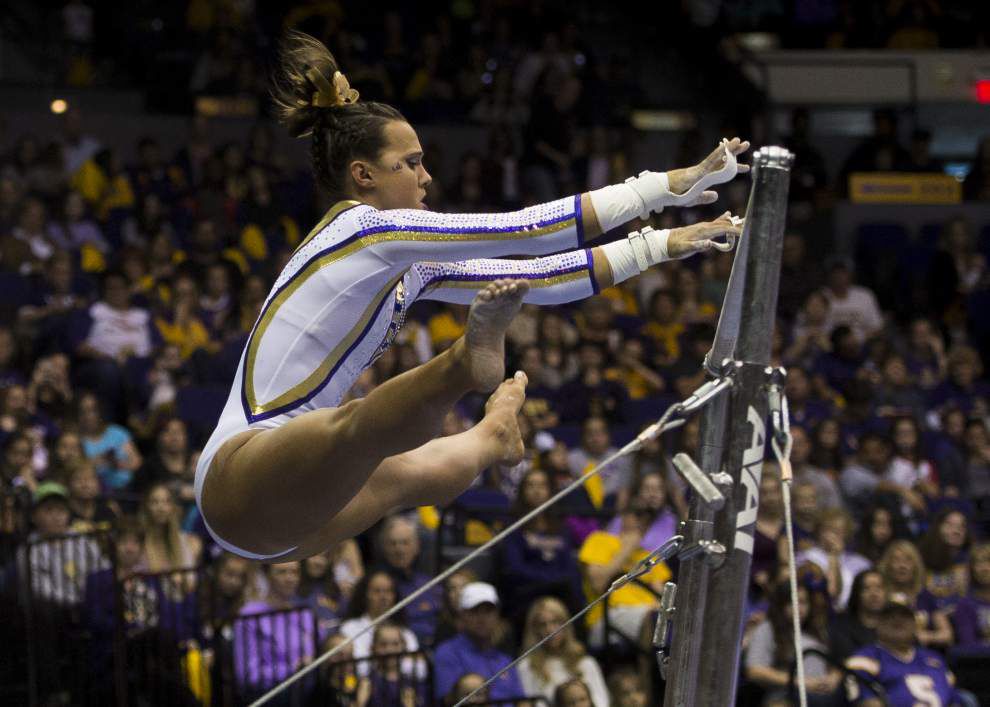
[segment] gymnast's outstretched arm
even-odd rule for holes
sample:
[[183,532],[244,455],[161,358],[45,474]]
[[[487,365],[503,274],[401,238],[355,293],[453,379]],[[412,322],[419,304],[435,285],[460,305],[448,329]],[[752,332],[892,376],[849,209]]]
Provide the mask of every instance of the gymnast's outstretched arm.
[[[529,290],[523,300],[528,303],[551,305],[580,300],[642,272],[640,257],[645,258],[645,268],[671,258],[680,258],[711,249],[725,250],[727,246],[713,240],[721,236],[737,237],[741,234],[742,223],[727,216],[718,219],[668,231],[647,233],[633,232],[629,238],[591,249],[580,249],[548,256],[528,259],[474,259],[450,263],[440,262],[417,262],[410,268],[412,295],[418,299],[430,299],[469,305],[479,289],[495,279],[523,279],[529,282]],[[664,256],[652,259],[658,240],[664,241]],[[636,253],[641,241],[644,253]]]
[[605,278],[604,283],[595,276],[593,249],[581,249],[560,254],[530,259],[475,259],[452,263],[436,262],[423,262],[414,264],[411,269],[413,293],[417,299],[429,299],[461,304],[470,304],[478,291],[495,279],[509,278],[528,280],[530,288],[523,301],[544,305],[559,304],[584,299],[611,285],[611,277],[607,264],[599,263],[598,275]]
[[391,265],[406,267],[421,261],[455,262],[473,258],[518,255],[539,256],[583,247],[587,241],[637,218],[643,219],[667,206],[684,206],[713,202],[718,195],[706,187],[727,181],[748,167],[736,163],[736,155],[749,147],[750,143],[737,139],[723,141],[705,160],[691,168],[675,170],[667,173],[645,172],[620,184],[507,213],[497,214],[442,214],[420,209],[394,209],[371,211],[362,216],[361,240],[374,247],[379,256]]

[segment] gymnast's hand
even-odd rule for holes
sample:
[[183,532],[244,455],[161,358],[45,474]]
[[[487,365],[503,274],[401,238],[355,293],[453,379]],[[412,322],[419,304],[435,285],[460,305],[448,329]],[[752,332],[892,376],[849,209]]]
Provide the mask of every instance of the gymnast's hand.
[[[736,158],[750,148],[750,142],[735,137],[730,140],[725,140],[716,147],[705,159],[693,166],[686,168],[672,170],[667,173],[670,192],[674,194],[683,194],[705,176],[722,170],[726,163],[726,150]],[[690,205],[713,203],[719,195],[715,191],[705,190]],[[714,183],[721,183],[729,180],[739,173],[747,173],[751,166],[737,163],[736,170],[728,170],[724,178],[717,179]]]
[[[737,238],[742,234],[745,219],[734,217],[727,211],[721,217],[709,222],[703,222],[679,228],[671,229],[667,243],[668,254],[672,258],[683,258],[701,252],[714,249],[723,252],[731,251]],[[723,236],[727,238],[725,242],[721,242],[714,240]]]

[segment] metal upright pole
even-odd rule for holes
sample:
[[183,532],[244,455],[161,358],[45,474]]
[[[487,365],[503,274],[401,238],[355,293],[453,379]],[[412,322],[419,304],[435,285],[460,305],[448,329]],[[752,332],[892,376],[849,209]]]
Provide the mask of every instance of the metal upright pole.
[[[701,553],[681,562],[678,580],[678,593],[682,598],[674,615],[674,626],[664,704],[681,706],[694,705],[701,649],[701,637],[711,565],[709,555]],[[733,359],[742,316],[742,300],[754,223],[748,218],[738,244],[712,347],[705,359],[705,369],[713,376],[724,375],[726,363]],[[719,397],[703,410],[701,422],[700,468],[710,476],[722,470],[725,445],[725,430],[728,408],[728,398]],[[681,526],[686,545],[712,540],[714,533],[715,510],[696,493],[691,500],[688,520]],[[754,213],[753,205],[756,191],[755,185],[750,192],[747,213]]]
[[[678,583],[679,600],[674,615],[670,665],[668,669],[664,704],[678,706],[694,705],[701,647],[700,639],[707,597],[710,567],[707,557],[702,554],[681,562]],[[710,475],[721,470],[725,438],[725,426],[728,408],[728,395],[722,395],[710,402],[702,411],[699,465],[703,471]],[[682,526],[686,546],[712,539],[714,512],[697,494],[693,494],[688,519]]]
[[[764,147],[754,154],[753,192],[747,217],[750,240],[747,253],[741,316],[734,355],[735,379],[728,405],[727,437],[725,444],[726,469],[732,480],[732,488],[722,509],[715,514],[714,536],[727,550],[724,564],[710,572],[702,626],[694,700],[677,704],[719,707],[734,704],[736,691],[743,617],[752,558],[753,536],[759,500],[759,488],[766,437],[765,426],[768,410],[766,387],[777,301],[782,247],[792,155],[781,147]],[[695,640],[689,633],[682,640]]]

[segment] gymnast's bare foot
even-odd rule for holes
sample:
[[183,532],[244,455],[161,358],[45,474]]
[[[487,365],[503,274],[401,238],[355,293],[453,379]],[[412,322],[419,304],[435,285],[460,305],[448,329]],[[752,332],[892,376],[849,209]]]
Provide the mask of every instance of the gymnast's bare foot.
[[526,280],[499,279],[491,283],[477,294],[470,308],[463,342],[465,347],[464,352],[470,375],[475,388],[480,391],[492,391],[503,379],[505,374],[504,353],[505,332],[514,317],[520,309],[524,295],[528,292],[529,285]]
[[485,406],[485,416],[479,425],[490,426],[492,442],[495,446],[494,451],[496,463],[513,466],[522,460],[524,453],[524,446],[518,424],[518,414],[525,400],[525,390],[528,380],[524,372],[518,371],[513,378],[504,380],[490,397]]

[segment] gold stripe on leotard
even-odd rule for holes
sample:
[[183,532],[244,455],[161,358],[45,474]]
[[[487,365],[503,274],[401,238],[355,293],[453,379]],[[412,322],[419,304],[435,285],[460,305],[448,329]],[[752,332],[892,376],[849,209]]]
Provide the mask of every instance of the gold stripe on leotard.
[[294,251],[297,252],[325,228],[343,212],[349,209],[362,204],[362,202],[354,200],[344,200],[334,204],[327,212],[317,225],[311,230]]
[[[473,233],[426,231],[420,231],[409,229],[378,232],[361,237],[349,243],[337,252],[343,257],[371,245],[393,241],[447,241],[474,242],[488,240],[519,240],[537,237],[559,232],[577,225],[577,215],[539,228],[522,226],[515,230],[496,230]],[[327,213],[318,225],[309,233],[296,250],[300,249],[321,231],[340,214],[349,209],[363,204],[363,202],[348,200],[336,203]]]
[[[269,402],[259,403],[256,399],[254,384],[254,371],[258,350],[258,343],[282,302],[273,302],[265,317],[261,320],[249,347],[245,363],[245,372],[244,376],[245,394],[252,414],[259,415],[305,397],[323,382],[345,353],[358,338],[369,322],[384,298],[391,292],[404,275],[403,273],[393,279],[374,296],[357,322],[348,333],[329,353],[315,370],[301,382]],[[296,280],[278,296],[288,297],[313,273],[312,272]]]
[[562,221],[538,228],[531,228],[524,226],[514,231],[487,231],[475,233],[444,232],[407,230],[385,231],[364,236],[344,248],[350,252],[383,242],[400,241],[411,241],[415,242],[430,241],[452,241],[463,242],[520,240],[533,238],[561,231],[575,226],[575,218],[571,217]]
[[[290,282],[267,306],[250,338],[245,363],[244,383],[247,402],[252,414],[259,415],[306,396],[320,384],[367,323],[374,309],[402,277],[398,276],[376,295],[358,323],[309,377],[273,400],[264,404],[257,402],[253,376],[260,342],[269,326],[286,300],[311,277],[321,270],[369,246],[384,242],[399,241],[456,241],[469,242],[489,240],[527,239],[561,231],[575,226],[576,218],[572,217],[540,228],[521,227],[518,231],[496,231],[476,233],[452,233],[406,230],[385,231],[361,237],[314,260],[290,278]],[[304,240],[304,244],[342,212],[362,202],[337,202],[326,215],[320,225]]]
[[[524,274],[506,274],[499,277],[525,279],[529,283],[530,287],[537,288],[551,287],[557,285],[588,277],[588,269],[584,269],[555,276],[531,279]],[[442,279],[436,282],[431,283],[427,289],[431,291],[438,288],[479,289],[491,283],[493,280],[462,280],[456,279],[448,280]]]

